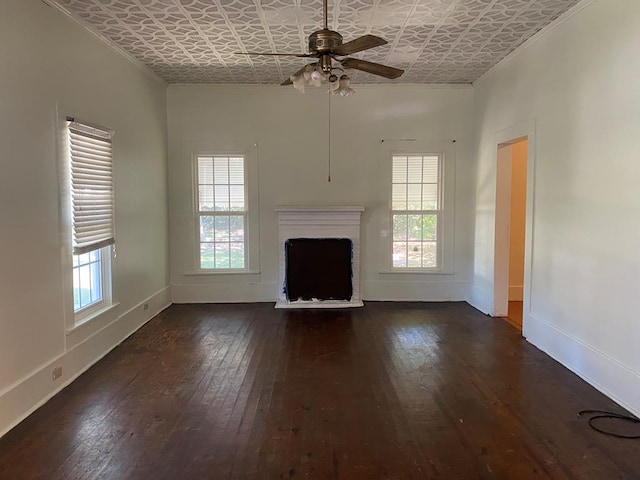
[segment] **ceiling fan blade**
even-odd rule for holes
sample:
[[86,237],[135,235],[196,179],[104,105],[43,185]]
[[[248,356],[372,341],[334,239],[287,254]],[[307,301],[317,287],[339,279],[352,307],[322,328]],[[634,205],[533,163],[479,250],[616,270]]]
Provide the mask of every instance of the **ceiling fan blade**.
[[372,48],[387,44],[387,41],[379,37],[372,35],[365,35],[363,36],[341,45],[333,49],[333,53],[337,55],[348,55]]
[[286,56],[303,58],[308,57],[312,57],[315,55],[307,54],[302,54],[284,53],[280,53],[246,52],[234,52],[234,54],[243,55],[269,56]]
[[340,61],[341,65],[347,68],[351,68],[387,78],[393,79],[400,77],[405,72],[403,70],[392,67],[355,58],[347,58]]

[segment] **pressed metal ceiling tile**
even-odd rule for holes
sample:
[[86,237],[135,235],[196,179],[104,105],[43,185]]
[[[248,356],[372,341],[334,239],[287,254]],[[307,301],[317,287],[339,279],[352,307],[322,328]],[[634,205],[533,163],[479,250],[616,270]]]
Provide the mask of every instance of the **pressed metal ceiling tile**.
[[[305,64],[306,59],[291,57],[261,57],[236,55],[241,51],[306,53],[308,35],[323,27],[322,0],[49,0],[56,3],[117,46],[143,63],[169,83],[203,83],[236,84],[279,83]],[[368,33],[387,39],[389,44],[355,54],[354,57],[405,69],[405,74],[400,79],[390,80],[360,71],[349,72],[354,83],[471,83],[530,37],[576,4],[580,0],[329,0],[328,17],[329,28],[341,32],[345,42]]]

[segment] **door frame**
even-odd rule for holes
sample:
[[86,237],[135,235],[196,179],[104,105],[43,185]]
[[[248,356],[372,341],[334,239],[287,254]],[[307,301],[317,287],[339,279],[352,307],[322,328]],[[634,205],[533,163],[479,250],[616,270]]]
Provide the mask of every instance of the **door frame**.
[[525,257],[523,291],[523,336],[526,336],[527,317],[530,311],[532,275],[531,271],[533,248],[534,185],[535,163],[535,124],[532,120],[495,132],[493,149],[496,172],[496,186],[494,232],[494,266],[492,316],[507,316],[508,309],[509,269],[509,230],[511,171],[511,158],[508,165],[508,176],[505,168],[499,164],[499,152],[502,147],[527,139],[526,205],[525,222]]

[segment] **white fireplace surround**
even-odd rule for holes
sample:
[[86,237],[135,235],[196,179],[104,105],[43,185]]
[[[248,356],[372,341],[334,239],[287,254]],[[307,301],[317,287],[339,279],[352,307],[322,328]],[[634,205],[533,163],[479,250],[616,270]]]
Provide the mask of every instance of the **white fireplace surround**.
[[[361,215],[364,210],[364,206],[282,206],[277,208],[279,239],[279,293],[275,308],[335,308],[358,307],[363,306],[360,291],[360,231]],[[352,242],[352,286],[353,294],[350,301],[342,300],[330,300],[288,301],[284,291],[286,270],[285,265],[285,241],[295,238],[349,238]]]

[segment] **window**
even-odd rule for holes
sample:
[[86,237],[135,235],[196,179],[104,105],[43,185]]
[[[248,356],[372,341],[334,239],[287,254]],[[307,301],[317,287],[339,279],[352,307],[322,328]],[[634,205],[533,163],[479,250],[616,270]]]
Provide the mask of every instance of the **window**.
[[246,232],[247,228],[247,199],[245,157],[241,155],[228,156],[224,155],[203,156],[197,156],[197,204],[199,256],[199,268],[205,270],[247,270]]
[[392,268],[397,269],[438,269],[441,265],[440,259],[439,232],[441,221],[441,186],[442,154],[399,155],[395,153],[392,157],[392,169],[391,176],[392,184],[391,207],[392,241]]
[[111,303],[110,258],[110,245],[115,245],[111,132],[70,119],[67,119],[68,163],[72,233],[72,255],[73,299],[75,318],[75,324],[80,323],[92,314]]

